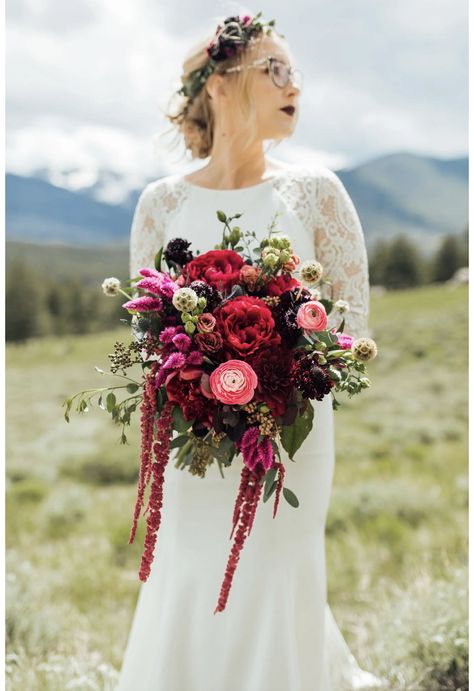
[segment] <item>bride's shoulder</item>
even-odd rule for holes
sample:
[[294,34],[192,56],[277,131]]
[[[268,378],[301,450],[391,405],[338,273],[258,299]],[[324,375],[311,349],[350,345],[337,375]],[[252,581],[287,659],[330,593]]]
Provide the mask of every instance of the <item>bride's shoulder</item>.
[[138,205],[142,207],[154,208],[156,212],[159,210],[170,211],[176,207],[176,196],[179,196],[179,184],[181,176],[174,174],[169,174],[150,181],[143,187],[139,195]]
[[275,161],[274,169],[276,174],[292,180],[304,182],[312,182],[317,183],[322,181],[326,181],[336,183],[339,179],[335,172],[328,167],[320,163],[294,163],[292,164]]

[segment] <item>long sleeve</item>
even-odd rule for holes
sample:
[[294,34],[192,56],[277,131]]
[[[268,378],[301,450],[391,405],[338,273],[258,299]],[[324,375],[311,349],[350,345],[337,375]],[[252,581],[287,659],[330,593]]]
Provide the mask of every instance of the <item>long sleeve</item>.
[[[324,277],[333,280],[333,300],[345,299],[350,305],[350,311],[345,313],[345,332],[355,337],[369,336],[368,318],[369,314],[369,282],[367,254],[363,232],[359,218],[353,203],[343,184],[334,172],[326,168],[324,175],[318,181],[318,186],[314,238],[316,257],[323,267]],[[333,310],[328,319],[328,328],[337,327],[341,321],[341,315]],[[323,290],[323,297],[329,297],[329,291]]]
[[145,187],[138,200],[133,217],[130,234],[129,263],[130,278],[138,277],[138,270],[142,267],[153,267],[154,258],[163,243],[163,223],[161,217],[159,200],[156,193],[156,182],[152,182]]

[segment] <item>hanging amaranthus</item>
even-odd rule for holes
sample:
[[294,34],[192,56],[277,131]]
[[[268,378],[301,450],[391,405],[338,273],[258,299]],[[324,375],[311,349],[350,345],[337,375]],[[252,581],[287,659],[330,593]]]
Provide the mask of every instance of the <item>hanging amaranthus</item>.
[[275,495],[274,508],[273,513],[273,517],[275,519],[279,503],[280,496],[283,486],[285,474],[285,466],[280,462],[276,464],[279,472],[278,477],[278,482]]
[[[172,434],[172,412],[174,405],[171,401],[166,401],[162,412],[158,419],[156,439],[153,444],[154,462],[150,463],[151,457],[142,459],[142,469],[140,475],[146,479],[152,474],[152,481],[149,499],[145,513],[148,512],[146,533],[139,575],[140,580],[146,581],[149,576],[154,556],[154,550],[161,521],[161,513],[163,493],[164,474],[169,457],[169,446]],[[141,489],[141,484],[139,484],[139,496],[137,500],[138,512],[139,513],[143,496]],[[131,543],[135,534],[132,527]],[[137,521],[134,516],[134,527]]]
[[152,452],[155,416],[156,412],[156,397],[154,383],[157,365],[155,362],[151,368],[151,372],[147,374],[143,390],[143,400],[140,408],[141,416],[141,459],[136,502],[135,506],[132,526],[129,538],[129,544],[133,543],[136,533],[137,525],[140,513],[143,503],[144,494],[150,478],[152,462]]
[[233,578],[245,540],[248,535],[263,488],[261,481],[265,473],[265,469],[259,464],[255,469],[251,471],[244,465],[241,475],[241,487],[244,491],[239,491],[239,493],[234,511],[234,516],[239,516],[238,520],[239,524],[228,561],[225,574],[217,604],[214,613],[221,612],[225,609]]

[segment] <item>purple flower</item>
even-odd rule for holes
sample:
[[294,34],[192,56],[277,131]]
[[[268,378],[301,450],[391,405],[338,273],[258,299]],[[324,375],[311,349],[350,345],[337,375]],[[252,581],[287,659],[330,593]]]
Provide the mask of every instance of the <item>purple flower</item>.
[[162,299],[149,296],[143,296],[127,302],[122,305],[122,307],[128,310],[135,310],[139,312],[154,311],[161,311],[163,307]]
[[180,352],[176,352],[171,354],[167,359],[162,366],[162,369],[180,369],[184,366],[186,362],[186,358],[184,354]]
[[161,285],[161,292],[162,296],[171,299],[176,291],[180,287],[176,283],[167,277],[163,281]]
[[144,268],[139,269],[138,273],[143,276],[148,277],[152,277],[159,278],[163,276],[163,272],[159,272],[155,269],[151,269],[146,267],[142,267]]
[[172,338],[172,342],[179,350],[184,352],[188,351],[191,345],[191,339],[187,334],[183,333],[178,333]]
[[258,446],[258,452],[259,458],[263,465],[266,471],[273,466],[274,458],[273,450],[270,438],[266,435]]
[[161,288],[162,280],[156,277],[150,277],[142,279],[138,282],[137,281],[136,287],[145,290],[154,294],[158,296],[161,294]]
[[161,331],[160,336],[160,341],[164,344],[168,344],[172,343],[173,338],[178,334],[184,332],[184,327],[180,326],[168,326]]
[[198,365],[202,364],[203,360],[203,354],[199,351],[195,350],[195,351],[190,352],[187,357],[186,362],[189,365]]
[[259,444],[257,444],[259,433],[259,427],[253,426],[247,429],[239,441],[236,445],[242,453],[244,464],[253,471],[258,462],[262,463],[263,467],[267,470],[273,466],[274,460],[273,450],[270,438],[265,436]]

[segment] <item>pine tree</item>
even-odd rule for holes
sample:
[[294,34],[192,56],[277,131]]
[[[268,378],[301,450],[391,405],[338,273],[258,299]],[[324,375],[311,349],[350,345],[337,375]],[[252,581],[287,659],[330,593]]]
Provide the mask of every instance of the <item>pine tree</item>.
[[397,289],[414,287],[420,285],[423,280],[423,264],[417,247],[403,234],[395,237],[387,250],[387,256],[385,266],[385,274],[384,285],[389,288]]
[[460,240],[457,235],[451,234],[445,237],[434,257],[432,271],[432,280],[435,282],[444,282],[450,279],[458,268],[463,265],[463,260]]
[[24,341],[39,334],[40,312],[42,308],[41,282],[37,274],[33,272],[31,266],[22,260],[18,258],[7,267],[5,289],[6,321],[6,341]]
[[378,238],[375,244],[369,261],[369,267],[370,285],[383,285],[385,280],[385,269],[387,260],[388,246],[386,239],[382,238]]

